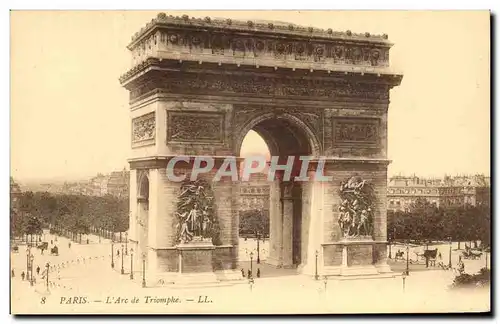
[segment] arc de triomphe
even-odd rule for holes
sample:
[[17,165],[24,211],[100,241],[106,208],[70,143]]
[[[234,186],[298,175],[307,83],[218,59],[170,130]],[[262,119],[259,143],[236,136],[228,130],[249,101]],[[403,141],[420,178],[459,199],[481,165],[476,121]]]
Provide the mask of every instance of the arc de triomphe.
[[[188,212],[180,213],[182,194],[193,184],[170,181],[166,173],[168,161],[175,156],[213,156],[219,165],[226,158],[238,159],[243,139],[250,129],[256,131],[266,142],[273,156],[279,156],[284,164],[288,156],[309,155],[312,168],[319,158],[325,159],[324,174],[332,177],[332,181],[286,182],[275,179],[271,185],[270,202],[271,224],[269,262],[279,267],[296,267],[302,274],[327,276],[372,275],[390,272],[386,259],[387,122],[390,89],[400,84],[403,75],[390,71],[389,52],[392,45],[385,35],[358,34],[289,25],[283,23],[203,19],[169,16],[161,13],[133,36],[128,49],[132,56],[132,68],[120,78],[120,82],[130,93],[130,113],[132,130],[130,168],[130,239],[135,248],[138,268],[145,259],[147,286],[159,283],[232,280],[242,278],[238,265],[239,183],[227,177],[217,182],[211,181],[212,173],[205,175],[204,189],[212,199],[204,208],[211,211],[212,222],[218,224],[207,239],[180,239],[181,218]],[[174,171],[178,176],[191,172],[190,163],[177,163]]]

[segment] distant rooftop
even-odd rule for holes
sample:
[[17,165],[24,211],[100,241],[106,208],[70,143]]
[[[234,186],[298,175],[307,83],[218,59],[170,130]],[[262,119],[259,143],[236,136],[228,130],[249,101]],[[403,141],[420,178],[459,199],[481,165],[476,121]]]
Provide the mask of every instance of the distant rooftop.
[[464,175],[450,176],[446,175],[441,178],[435,178],[437,177],[430,178],[415,176],[417,175],[408,176],[396,175],[398,176],[393,176],[388,179],[389,186],[418,187],[422,186],[425,187],[456,187],[458,186],[465,187],[469,186],[474,187],[485,187],[490,186],[490,177],[482,175]]

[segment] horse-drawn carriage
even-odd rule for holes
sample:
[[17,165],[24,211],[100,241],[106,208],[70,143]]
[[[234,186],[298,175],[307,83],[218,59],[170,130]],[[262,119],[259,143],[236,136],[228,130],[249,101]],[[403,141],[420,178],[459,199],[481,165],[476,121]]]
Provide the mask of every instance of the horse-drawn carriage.
[[55,246],[51,248],[50,253],[51,255],[55,255],[58,256],[58,248],[59,247]]
[[435,266],[436,264],[436,259],[438,255],[438,250],[437,248],[433,250],[425,250],[424,253],[424,261],[425,259],[429,266]]
[[47,250],[48,248],[48,242],[43,242],[38,245],[37,246],[38,249],[43,250]]
[[482,255],[482,252],[471,250],[473,249],[465,249],[467,250],[462,252],[462,256],[464,259],[468,259],[475,260],[480,259]]
[[431,266],[435,266],[436,265],[436,261],[438,254],[438,248],[431,250],[428,249],[423,251],[423,253],[415,252],[417,261],[418,262],[419,260],[427,263]]

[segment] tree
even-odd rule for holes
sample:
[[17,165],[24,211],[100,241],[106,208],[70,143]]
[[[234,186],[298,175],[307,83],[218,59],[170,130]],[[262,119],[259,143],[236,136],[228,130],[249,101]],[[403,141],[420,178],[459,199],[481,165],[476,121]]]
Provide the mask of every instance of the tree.
[[24,228],[23,232],[27,235],[30,235],[31,239],[31,242],[33,242],[33,235],[38,235],[42,233],[42,223],[39,217],[36,216],[31,214],[26,214],[24,220],[23,228]]
[[10,233],[11,239],[13,239],[20,236],[24,234],[24,227],[22,215],[12,208],[10,208]]
[[262,235],[268,238],[269,234],[269,212],[266,210],[256,210],[252,210],[246,211],[240,214],[240,234],[245,234]]
[[465,241],[480,240],[486,242],[490,242],[490,217],[491,211],[489,206],[471,206],[469,205],[457,207],[438,207],[424,200],[420,199],[411,205],[408,211],[388,211],[387,217],[388,237],[394,239],[425,241],[434,240],[447,240],[450,238],[455,241],[461,242]]

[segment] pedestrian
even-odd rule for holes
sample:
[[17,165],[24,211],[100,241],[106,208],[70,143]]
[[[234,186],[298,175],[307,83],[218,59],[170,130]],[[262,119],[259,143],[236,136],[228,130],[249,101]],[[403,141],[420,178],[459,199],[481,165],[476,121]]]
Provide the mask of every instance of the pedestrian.
[[69,248],[71,248],[71,242],[69,242],[68,245]]
[[41,255],[45,254],[44,253],[44,249],[42,247],[41,249]]
[[24,282],[25,277],[25,273],[24,270],[21,274],[21,277]]
[[53,240],[51,240],[51,245],[53,245]]
[[89,239],[87,237],[86,242],[88,245],[89,243]]
[[244,278],[245,277],[245,273],[243,268],[241,269],[242,277]]
[[460,258],[458,265],[458,270],[460,274],[463,274],[465,271],[465,269],[463,261]]
[[15,277],[15,273],[13,268],[11,271],[11,277],[14,278]]
[[120,252],[121,251],[117,250],[117,256],[120,256]]
[[257,273],[257,278],[260,278],[261,275],[260,268],[258,268]]
[[438,255],[439,260],[442,260],[442,256],[440,251]]
[[38,266],[37,265],[36,272],[38,276],[40,272],[40,267]]
[[247,277],[250,278],[251,278],[252,275],[250,269],[248,271]]

